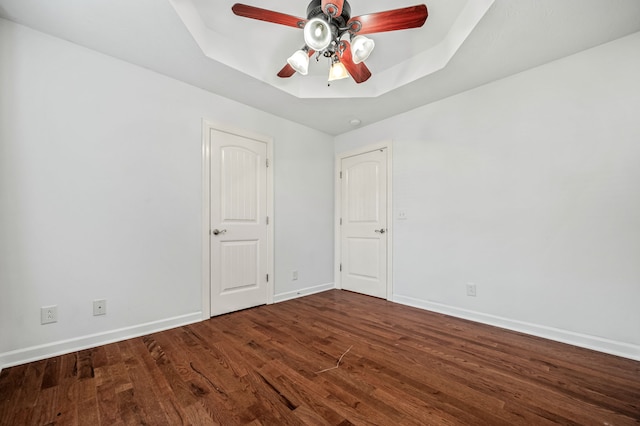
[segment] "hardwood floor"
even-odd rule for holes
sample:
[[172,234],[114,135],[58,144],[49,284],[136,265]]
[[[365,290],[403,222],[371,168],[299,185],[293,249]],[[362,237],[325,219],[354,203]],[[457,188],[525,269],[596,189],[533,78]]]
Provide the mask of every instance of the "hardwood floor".
[[122,425],[241,424],[288,425],[307,424],[328,425],[374,424],[385,425],[518,425],[570,424],[591,425],[627,425],[640,423],[640,362],[620,358],[342,291],[335,290],[281,303],[229,314],[200,323],[3,370],[0,376],[0,425]]

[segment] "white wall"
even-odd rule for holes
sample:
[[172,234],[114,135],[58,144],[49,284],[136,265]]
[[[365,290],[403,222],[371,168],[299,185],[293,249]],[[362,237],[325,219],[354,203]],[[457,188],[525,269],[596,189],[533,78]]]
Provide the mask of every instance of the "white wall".
[[[405,303],[640,359],[640,100],[640,32],[636,34],[447,99],[336,138],[336,153],[386,139],[394,139],[394,210],[406,210],[409,220],[394,220],[394,300]],[[469,281],[477,284],[477,297],[467,297],[465,287]]]
[[[115,59],[0,19],[0,367],[80,347],[199,320],[201,315],[201,127],[203,118],[274,138],[276,299],[333,286],[333,137],[323,134]],[[59,322],[40,326],[40,306],[58,305]],[[107,316],[92,317],[92,300],[107,298]],[[299,281],[291,281],[287,270],[299,269]],[[311,241],[315,244],[304,251],[298,247]]]
[[[334,288],[333,276],[334,248],[333,228],[334,224],[333,175],[333,144],[319,138],[312,138],[301,140],[288,136],[292,143],[276,145],[277,168],[275,183],[278,193],[275,206],[277,222],[275,223],[276,239],[275,254],[276,258],[275,273],[277,281],[275,301],[280,301],[319,291]],[[293,270],[298,271],[298,280],[291,279]],[[282,132],[296,133],[297,129],[290,127]],[[331,151],[327,156],[327,144]]]

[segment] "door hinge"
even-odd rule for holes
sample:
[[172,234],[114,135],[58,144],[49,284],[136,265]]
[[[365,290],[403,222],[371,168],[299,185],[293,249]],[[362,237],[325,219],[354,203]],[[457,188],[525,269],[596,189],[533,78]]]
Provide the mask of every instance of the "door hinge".
[[269,282],[269,274],[266,274],[266,281]]
[[268,158],[266,160],[266,167],[269,167],[270,166],[270,162]]
[[266,225],[269,225],[269,216],[266,216]]
[[341,262],[339,267],[340,273],[342,270],[342,265]]
[[342,171],[340,171],[339,176],[341,180],[343,176],[343,175]]
[[340,225],[342,225],[342,218],[340,218],[340,222],[339,220]]

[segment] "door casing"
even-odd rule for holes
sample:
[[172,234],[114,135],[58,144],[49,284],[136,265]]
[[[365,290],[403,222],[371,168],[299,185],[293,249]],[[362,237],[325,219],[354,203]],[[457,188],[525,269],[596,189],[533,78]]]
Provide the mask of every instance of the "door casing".
[[342,260],[341,243],[341,229],[340,222],[342,206],[342,188],[340,174],[342,162],[344,158],[350,157],[382,149],[387,150],[387,229],[387,283],[386,300],[393,301],[393,239],[392,176],[393,153],[392,152],[392,140],[387,140],[379,143],[368,145],[352,150],[340,153],[336,155],[335,164],[335,217],[334,221],[335,225],[335,237],[334,280],[336,289],[342,289],[340,265]]
[[211,160],[211,145],[210,130],[217,130],[266,143],[268,164],[267,171],[267,205],[266,209],[269,220],[267,227],[267,273],[269,277],[267,284],[267,304],[273,304],[274,284],[274,244],[273,231],[275,222],[273,204],[273,139],[269,137],[223,124],[203,119],[202,124],[202,246],[202,320],[210,319],[211,305],[210,273],[211,269],[210,246],[210,234],[211,226],[210,222],[211,194],[210,182]]

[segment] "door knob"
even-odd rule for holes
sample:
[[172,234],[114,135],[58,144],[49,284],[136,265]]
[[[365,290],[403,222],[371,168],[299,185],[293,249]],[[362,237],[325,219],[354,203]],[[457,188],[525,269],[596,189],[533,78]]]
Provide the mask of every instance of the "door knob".
[[213,231],[212,229],[212,234],[215,235],[223,234],[227,232],[227,230],[225,229],[221,230],[215,229]]
[[381,230],[375,230],[376,233],[384,234],[387,231],[383,228],[379,229]]

